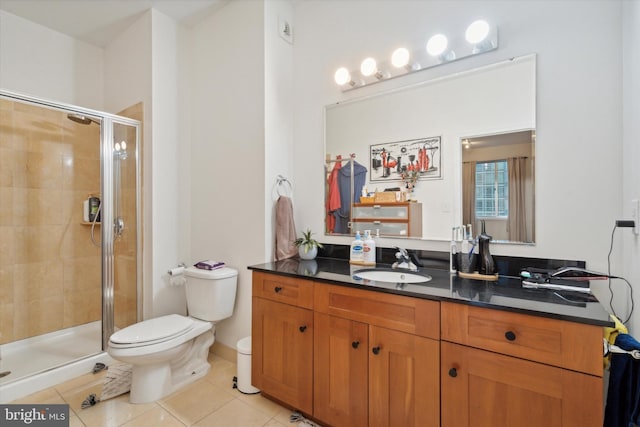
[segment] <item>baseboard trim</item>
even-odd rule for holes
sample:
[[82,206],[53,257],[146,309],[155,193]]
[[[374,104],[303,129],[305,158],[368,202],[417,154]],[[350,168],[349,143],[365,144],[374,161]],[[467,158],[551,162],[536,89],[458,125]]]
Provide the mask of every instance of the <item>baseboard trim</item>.
[[237,352],[235,348],[232,348],[220,342],[216,341],[210,348],[210,353],[221,358],[234,363],[237,363]]

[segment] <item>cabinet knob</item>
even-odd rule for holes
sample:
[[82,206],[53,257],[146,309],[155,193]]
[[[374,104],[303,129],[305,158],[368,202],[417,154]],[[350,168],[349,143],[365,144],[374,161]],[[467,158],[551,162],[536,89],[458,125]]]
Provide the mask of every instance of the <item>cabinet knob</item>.
[[275,292],[278,293],[282,290],[282,287],[280,287],[276,286],[274,289]]
[[455,368],[451,368],[448,372],[449,376],[453,378],[457,377],[457,369]]
[[516,337],[516,334],[512,331],[507,331],[505,334],[505,338],[510,341],[515,341]]
[[299,327],[300,332],[303,332],[301,333],[305,332],[306,328],[307,330],[307,326],[304,325]]
[[353,341],[352,343],[352,347],[355,349],[357,349],[360,343],[358,342],[360,341]]
[[378,355],[380,353],[381,347],[379,346],[375,346],[377,347],[373,347],[372,350],[373,354]]

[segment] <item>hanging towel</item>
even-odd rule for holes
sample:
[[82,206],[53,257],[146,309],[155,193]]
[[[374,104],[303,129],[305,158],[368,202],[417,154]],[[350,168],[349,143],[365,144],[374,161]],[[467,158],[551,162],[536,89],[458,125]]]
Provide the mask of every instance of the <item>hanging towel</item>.
[[276,203],[276,228],[275,257],[276,261],[283,259],[290,258],[297,255],[298,251],[293,242],[296,238],[296,233],[293,214],[292,200],[288,197],[284,196],[280,196]]
[[[634,358],[629,354],[614,353],[611,357],[610,372],[604,423],[605,427],[626,427],[640,425],[640,360]],[[620,333],[615,340],[615,345],[624,350],[640,350],[640,343],[628,334]]]

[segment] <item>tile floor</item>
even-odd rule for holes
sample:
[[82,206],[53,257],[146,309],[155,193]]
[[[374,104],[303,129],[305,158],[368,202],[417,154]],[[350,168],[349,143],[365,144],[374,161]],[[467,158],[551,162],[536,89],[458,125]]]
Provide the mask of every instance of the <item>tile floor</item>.
[[105,401],[85,409],[81,409],[81,402],[94,392],[99,398],[105,371],[94,375],[90,373],[18,400],[11,403],[56,404],[70,404],[70,427],[113,427],[117,426],[136,427],[146,426],[159,427],[180,427],[185,426],[208,427],[232,427],[236,426],[249,427],[267,426],[271,427],[296,426],[290,422],[291,411],[259,395],[246,395],[232,388],[233,378],[236,374],[236,364],[215,355],[210,355],[211,369],[207,376],[160,400],[149,404],[129,404],[128,393]]

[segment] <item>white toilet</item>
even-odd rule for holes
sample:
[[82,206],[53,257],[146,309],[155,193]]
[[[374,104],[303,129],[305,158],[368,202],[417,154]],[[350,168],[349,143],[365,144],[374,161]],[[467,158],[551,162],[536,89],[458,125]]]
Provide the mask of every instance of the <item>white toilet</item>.
[[110,338],[107,353],[115,359],[133,365],[130,398],[130,403],[145,403],[155,401],[192,382],[206,375],[210,368],[207,358],[210,346],[214,343],[215,323],[231,316],[233,312],[237,286],[237,270],[226,267],[210,271],[189,267],[185,269],[188,316],[173,314],[143,321],[117,331]]

